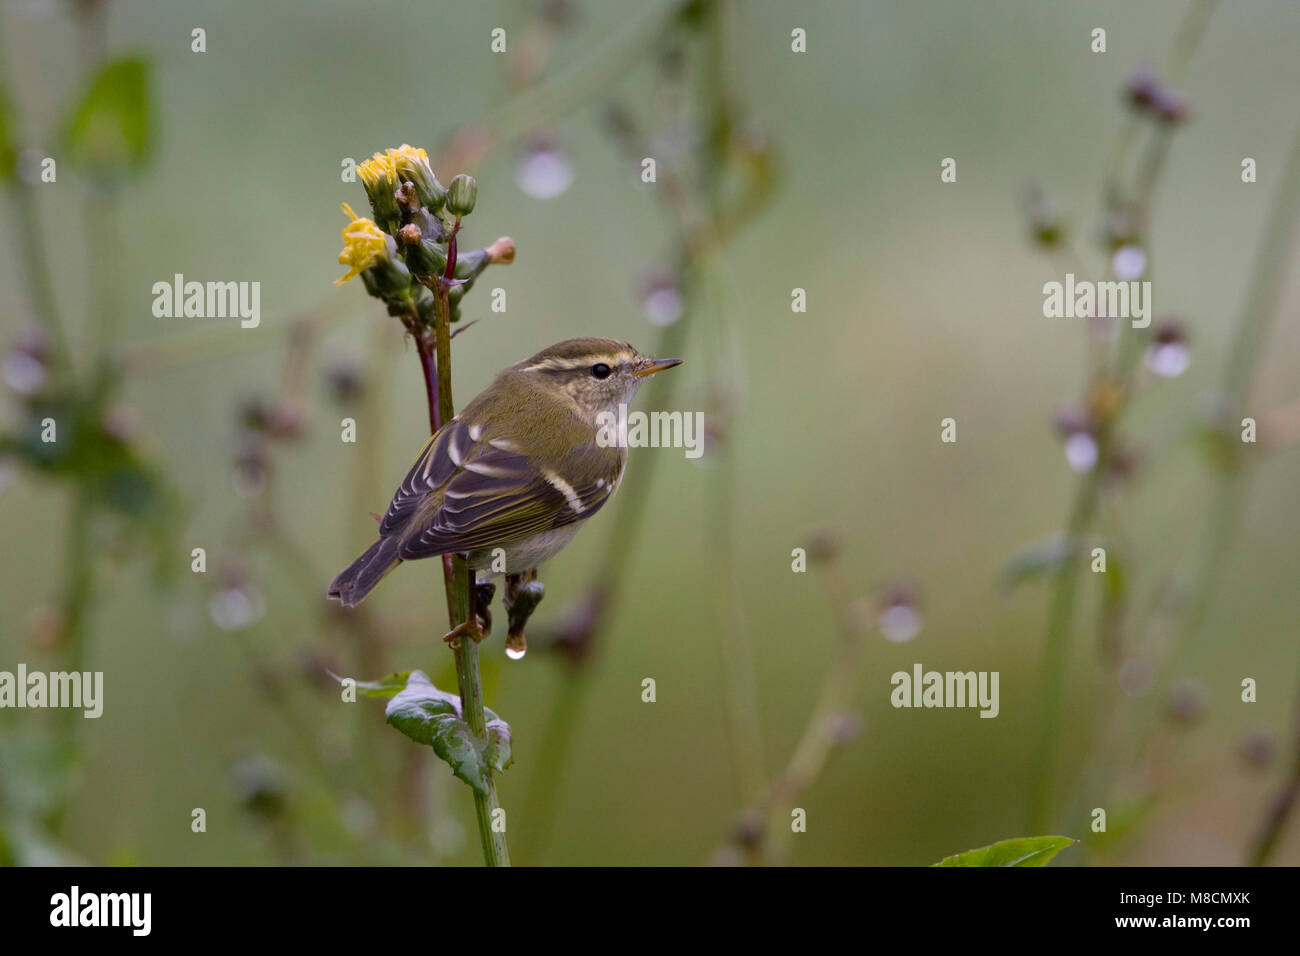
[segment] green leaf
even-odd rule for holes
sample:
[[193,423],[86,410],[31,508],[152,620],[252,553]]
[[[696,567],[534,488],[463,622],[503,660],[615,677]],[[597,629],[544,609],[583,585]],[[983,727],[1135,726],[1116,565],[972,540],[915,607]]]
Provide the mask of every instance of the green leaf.
[[145,58],[131,57],[110,62],[95,75],[65,121],[64,136],[70,159],[97,176],[108,177],[137,170],[147,161],[153,144],[150,98],[150,68]]
[[[365,697],[382,699],[391,698],[404,689],[411,671],[395,672],[373,681],[355,681],[356,689]],[[344,678],[329,671],[331,677],[342,684]]]
[[418,743],[430,745],[438,756],[450,765],[454,774],[483,796],[488,793],[491,770],[502,771],[511,764],[510,727],[493,712],[485,709],[487,721],[487,740],[478,740],[462,716],[460,698],[435,687],[424,672],[415,669],[408,675],[403,689],[392,697],[386,709],[387,722]]
[[1006,840],[984,847],[947,857],[932,866],[949,867],[1044,867],[1058,852],[1078,841],[1062,836],[1044,836]]
[[513,761],[511,749],[511,731],[509,725],[489,709],[485,707],[486,725],[488,740],[483,751],[485,761],[494,770],[501,772],[508,768]]
[[1059,572],[1076,550],[1068,535],[1056,535],[1022,548],[1007,561],[1001,573],[1001,585],[1004,592],[1009,592],[1025,581],[1039,577],[1049,577]]

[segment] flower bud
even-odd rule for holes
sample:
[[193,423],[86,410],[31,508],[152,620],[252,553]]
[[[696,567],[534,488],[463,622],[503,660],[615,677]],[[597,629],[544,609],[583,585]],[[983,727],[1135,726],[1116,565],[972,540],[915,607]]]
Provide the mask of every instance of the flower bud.
[[1153,73],[1147,69],[1143,68],[1135,72],[1126,87],[1125,94],[1130,104],[1135,110],[1142,112],[1150,109],[1161,92],[1160,83]]
[[465,174],[458,174],[451,182],[447,191],[447,209],[456,216],[465,216],[471,214],[475,206],[477,191],[477,184],[474,178]]
[[807,555],[813,562],[822,562],[832,560],[837,556],[839,549],[839,543],[833,533],[823,529],[815,532],[808,538],[806,551]]
[[1187,119],[1189,112],[1189,105],[1185,97],[1172,91],[1162,90],[1152,104],[1151,108],[1157,120],[1163,123],[1171,125],[1183,122]]
[[1024,208],[1032,236],[1037,243],[1045,247],[1057,246],[1065,237],[1065,228],[1061,212],[1043,193],[1037,185],[1031,185],[1026,191],[1024,197]]
[[365,383],[364,373],[359,362],[350,356],[335,361],[326,371],[326,379],[333,397],[337,401],[345,404],[354,400],[361,394]]
[[1174,723],[1183,726],[1190,726],[1201,720],[1208,707],[1207,693],[1201,683],[1193,679],[1180,680],[1171,690],[1166,705],[1166,715]]
[[1241,760],[1252,770],[1266,769],[1276,758],[1278,749],[1277,741],[1273,734],[1266,730],[1252,730],[1240,742],[1238,746],[1238,753]]
[[490,264],[513,264],[516,253],[516,246],[514,240],[509,237],[501,237],[486,248]]
[[402,243],[403,252],[408,268],[418,277],[442,276],[445,271],[447,263],[446,253],[438,244],[424,237],[416,224],[408,224],[399,230],[398,237]]
[[435,211],[441,208],[446,198],[446,191],[433,173],[425,150],[404,144],[400,148],[387,150],[388,156],[398,181],[412,183],[420,203],[429,209]]

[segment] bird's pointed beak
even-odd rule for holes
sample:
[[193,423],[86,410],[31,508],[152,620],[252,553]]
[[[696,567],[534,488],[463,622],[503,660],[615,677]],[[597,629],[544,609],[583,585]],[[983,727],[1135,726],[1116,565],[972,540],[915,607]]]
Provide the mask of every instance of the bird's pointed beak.
[[647,359],[633,371],[633,375],[639,377],[647,376],[676,366],[682,364],[683,359],[675,358],[670,358],[666,359]]

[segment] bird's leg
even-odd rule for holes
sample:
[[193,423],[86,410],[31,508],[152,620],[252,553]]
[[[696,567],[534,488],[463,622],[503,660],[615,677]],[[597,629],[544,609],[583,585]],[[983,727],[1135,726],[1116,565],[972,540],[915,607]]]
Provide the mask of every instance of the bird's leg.
[[495,585],[489,580],[474,580],[469,591],[469,615],[467,621],[461,623],[445,634],[443,638],[444,642],[452,643],[465,634],[472,636],[476,643],[480,643],[490,634],[492,623],[490,605],[495,593]]
[[489,635],[492,628],[492,619],[490,606],[495,594],[495,584],[489,579],[475,581],[473,587],[473,600],[479,622],[479,627],[482,637],[478,638],[481,640]]
[[545,587],[537,578],[536,568],[522,573],[507,574],[503,602],[508,614],[508,633],[506,644],[508,655],[517,659],[523,657],[526,651],[525,625],[545,594]]

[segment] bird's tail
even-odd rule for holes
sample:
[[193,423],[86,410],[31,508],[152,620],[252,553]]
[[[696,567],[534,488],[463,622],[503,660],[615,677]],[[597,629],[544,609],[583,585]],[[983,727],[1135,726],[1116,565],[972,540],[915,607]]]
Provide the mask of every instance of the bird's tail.
[[328,596],[341,602],[344,607],[356,606],[374,588],[391,569],[402,561],[398,556],[399,544],[396,536],[380,538],[346,568],[336,576],[329,586]]

